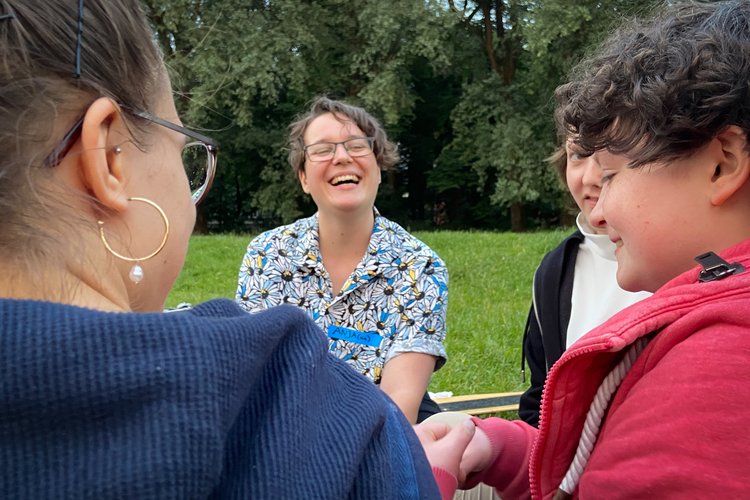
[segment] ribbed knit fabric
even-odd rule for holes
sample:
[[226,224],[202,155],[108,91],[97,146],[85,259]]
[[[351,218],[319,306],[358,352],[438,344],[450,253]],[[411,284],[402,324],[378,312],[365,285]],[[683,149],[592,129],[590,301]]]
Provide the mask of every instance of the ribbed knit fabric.
[[453,498],[456,492],[457,486],[457,478],[443,468],[433,467],[432,471],[439,488],[442,500],[449,500]]
[[251,498],[255,499],[290,498],[440,498],[429,467],[414,433],[394,404],[366,379],[327,354],[327,340],[306,315],[296,308],[284,306],[250,316],[228,300],[212,301],[187,311],[162,314],[106,313],[44,302],[0,300],[0,498]]

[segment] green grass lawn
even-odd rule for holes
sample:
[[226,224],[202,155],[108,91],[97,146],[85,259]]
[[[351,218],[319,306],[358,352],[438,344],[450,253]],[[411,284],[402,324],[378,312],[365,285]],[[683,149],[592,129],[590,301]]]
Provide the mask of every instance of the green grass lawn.
[[[434,375],[430,387],[430,391],[451,391],[456,394],[523,390],[520,374],[521,338],[530,303],[532,278],[535,269],[544,254],[555,246],[569,231],[558,230],[522,234],[479,232],[418,232],[414,233],[440,255],[447,265],[449,273],[448,333],[446,343],[449,359],[445,366]],[[238,269],[250,235],[197,236],[192,237],[185,267],[166,303],[169,308],[183,302],[197,303],[216,297],[234,298]]]

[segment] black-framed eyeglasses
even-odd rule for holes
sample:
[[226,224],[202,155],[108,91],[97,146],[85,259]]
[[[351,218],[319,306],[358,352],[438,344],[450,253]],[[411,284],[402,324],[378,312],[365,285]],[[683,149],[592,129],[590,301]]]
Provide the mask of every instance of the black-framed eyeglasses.
[[[213,139],[200,133],[152,115],[144,111],[129,110],[122,105],[122,109],[127,111],[136,116],[184,135],[193,140],[185,143],[182,150],[182,163],[190,185],[192,201],[196,206],[205,199],[207,193],[211,186],[215,175],[218,151],[218,143]],[[64,136],[60,143],[44,161],[44,166],[52,168],[57,166],[68,153],[80,136],[84,117],[80,117]]]
[[304,146],[304,151],[308,160],[315,162],[329,161],[334,158],[337,146],[342,145],[350,157],[361,157],[371,154],[373,151],[374,138],[370,137],[358,137],[338,142],[320,142],[310,145]]

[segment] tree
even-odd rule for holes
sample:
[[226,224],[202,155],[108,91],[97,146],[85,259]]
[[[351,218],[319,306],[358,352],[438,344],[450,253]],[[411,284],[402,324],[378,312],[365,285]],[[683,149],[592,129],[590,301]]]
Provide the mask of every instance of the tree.
[[402,151],[402,162],[387,176],[377,203],[384,213],[402,222],[430,220],[429,207],[446,203],[449,223],[457,226],[522,229],[526,224],[537,225],[556,221],[563,210],[565,191],[544,160],[555,146],[552,93],[572,65],[623,16],[649,9],[655,0],[581,0],[574,5],[562,0],[406,0],[399,2],[371,0],[143,0],[173,76],[180,114],[188,126],[197,124],[220,141],[219,165],[213,191],[199,211],[199,229],[245,230],[252,226],[268,227],[312,212],[313,206],[302,193],[285,159],[287,125],[318,95],[324,94],[364,106],[381,120]]
[[[176,75],[183,111],[189,122],[206,124],[220,140],[221,148],[215,191],[206,204],[207,217],[222,229],[242,228],[237,221],[256,220],[269,223],[290,220],[311,209],[286,163],[286,127],[314,96],[324,94],[364,106],[381,119],[397,141],[398,133],[409,128],[419,99],[413,74],[422,73],[438,74],[451,64],[446,36],[449,18],[442,16],[437,2],[413,0],[393,3],[385,10],[380,2],[331,0],[311,3],[292,0],[241,1],[237,0],[147,0],[147,6],[161,44],[167,50],[167,63]],[[396,177],[391,177],[391,189],[396,189]]]
[[537,210],[561,209],[564,191],[552,170],[546,166],[545,157],[553,151],[555,139],[552,117],[552,93],[585,49],[601,39],[613,22],[626,13],[651,7],[655,1],[579,1],[575,6],[560,0],[489,0],[457,2],[450,0],[447,5],[451,13],[460,18],[467,31],[477,39],[486,63],[484,72],[471,72],[464,81],[462,97],[452,113],[453,139],[446,147],[438,160],[438,169],[432,174],[430,186],[438,190],[450,191],[455,188],[438,179],[450,178],[447,171],[457,167],[465,169],[471,175],[455,176],[462,179],[459,189],[470,189],[500,208],[510,209],[510,227],[516,231],[524,228],[524,207],[532,207]]

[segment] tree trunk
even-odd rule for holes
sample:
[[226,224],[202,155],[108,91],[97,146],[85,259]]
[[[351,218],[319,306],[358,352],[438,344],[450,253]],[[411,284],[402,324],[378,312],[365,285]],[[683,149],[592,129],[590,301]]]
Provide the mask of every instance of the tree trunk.
[[523,232],[525,229],[523,219],[523,206],[520,202],[516,202],[511,205],[511,230],[514,232]]
[[499,66],[494,52],[493,35],[493,26],[491,16],[491,4],[487,1],[480,2],[483,14],[484,38],[484,48],[493,72],[500,74]]
[[203,207],[199,206],[197,209],[196,220],[193,231],[193,234],[207,234],[208,232],[207,216]]
[[391,168],[385,171],[387,183],[394,193],[396,192],[396,182],[397,184],[396,172],[394,168]]

